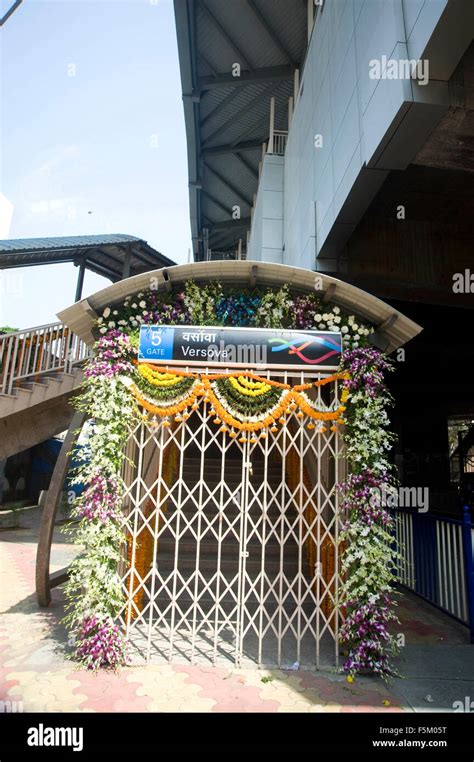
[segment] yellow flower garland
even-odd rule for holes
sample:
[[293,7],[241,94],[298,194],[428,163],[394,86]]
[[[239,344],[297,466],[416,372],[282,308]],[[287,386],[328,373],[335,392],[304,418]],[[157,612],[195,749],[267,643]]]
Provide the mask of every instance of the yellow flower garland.
[[[335,431],[344,421],[343,414],[346,409],[344,403],[332,410],[319,410],[304,393],[314,387],[318,387],[337,380],[349,378],[347,373],[339,373],[312,383],[298,385],[294,387],[257,376],[248,372],[239,372],[228,374],[199,375],[185,371],[169,371],[163,368],[158,368],[144,363],[138,365],[138,372],[149,384],[158,388],[172,388],[185,378],[195,378],[196,382],[186,396],[178,402],[168,405],[157,405],[139,390],[136,384],[131,384],[130,390],[139,404],[150,414],[164,419],[163,424],[170,425],[167,419],[172,417],[178,422],[189,417],[188,407],[195,411],[203,401],[210,405],[210,415],[214,416],[214,422],[221,425],[220,431],[229,434],[233,439],[236,435],[234,429],[241,432],[261,432],[259,436],[267,436],[262,430],[269,429],[273,434],[279,430],[277,424],[284,425],[286,421],[286,416],[293,413],[299,418],[308,418],[307,429],[315,429],[314,421],[332,421],[331,431]],[[276,387],[282,389],[283,393],[280,403],[257,420],[241,420],[227,410],[214,391],[212,383],[222,379],[228,379],[234,389],[245,397],[259,397]],[[346,402],[349,395],[348,390],[344,389],[341,395],[341,403]],[[326,432],[326,427],[319,427],[318,432]]]
[[254,397],[261,396],[271,390],[271,385],[264,382],[253,382],[243,376],[238,377],[230,376],[229,381],[234,388],[241,394],[245,396]]
[[171,373],[144,363],[137,366],[138,373],[149,383],[154,386],[161,387],[171,387],[180,383],[183,378],[192,377],[197,377],[193,374],[180,371]]

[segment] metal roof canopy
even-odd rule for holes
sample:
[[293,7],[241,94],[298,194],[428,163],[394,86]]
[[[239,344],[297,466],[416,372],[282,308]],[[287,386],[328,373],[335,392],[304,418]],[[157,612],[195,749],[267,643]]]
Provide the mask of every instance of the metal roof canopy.
[[144,240],[124,234],[115,234],[111,235],[101,235],[43,238],[0,240],[0,269],[8,269],[49,264],[72,263],[80,268],[76,294],[76,300],[80,300],[85,268],[115,282],[127,277],[154,270],[159,266],[171,266],[175,263],[150,246]]
[[133,277],[110,286],[58,313],[58,318],[88,344],[95,343],[94,323],[105,307],[120,303],[125,297],[149,289],[150,277],[156,278],[156,291],[169,291],[173,285],[183,284],[187,279],[199,282],[217,281],[234,286],[268,286],[281,287],[285,282],[296,290],[315,294],[316,277],[322,288],[317,293],[329,302],[376,326],[376,333],[372,337],[373,343],[384,351],[391,352],[406,343],[422,330],[420,326],[378,298],[354,286],[327,275],[300,268],[277,264],[246,261],[228,261],[219,260],[213,261],[180,265]]
[[[245,238],[250,225],[250,212],[258,185],[258,170],[262,152],[262,144],[268,140],[269,132],[270,98],[275,97],[275,128],[288,130],[288,101],[294,90],[294,71],[302,66],[308,43],[308,0],[219,0],[174,0],[175,13],[187,139],[190,210],[194,254],[197,259],[204,258],[203,229],[209,229],[209,248],[224,252],[234,251],[239,238]],[[232,219],[234,205],[240,206],[240,219]],[[233,68],[238,63],[242,69],[239,77],[233,76]]]

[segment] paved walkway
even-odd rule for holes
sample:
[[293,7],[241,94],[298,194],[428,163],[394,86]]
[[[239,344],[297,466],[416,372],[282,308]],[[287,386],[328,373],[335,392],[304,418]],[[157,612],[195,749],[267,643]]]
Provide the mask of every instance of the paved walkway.
[[[54,589],[52,605],[46,610],[38,608],[34,592],[34,575],[37,529],[35,520],[23,529],[0,531],[0,701],[21,702],[18,708],[28,712],[101,712],[116,711],[139,712],[360,712],[453,711],[453,703],[474,696],[474,647],[468,644],[467,630],[433,608],[410,596],[402,599],[398,610],[403,624],[398,628],[407,640],[398,667],[405,678],[393,680],[388,686],[378,678],[358,678],[350,685],[343,675],[330,672],[243,669],[195,666],[183,664],[162,664],[125,668],[118,674],[102,672],[97,675],[77,668],[65,658],[66,635],[60,621],[63,614],[63,596],[60,589]],[[56,531],[57,541],[53,547],[53,570],[65,567],[74,555],[75,549]]]

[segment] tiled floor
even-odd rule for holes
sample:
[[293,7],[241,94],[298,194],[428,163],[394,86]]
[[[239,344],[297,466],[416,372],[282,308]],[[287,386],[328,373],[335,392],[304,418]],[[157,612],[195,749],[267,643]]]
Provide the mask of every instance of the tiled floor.
[[[38,608],[34,592],[34,574],[37,529],[33,525],[28,528],[5,531],[0,534],[0,701],[16,701],[24,711],[60,712],[65,711],[96,712],[120,711],[139,712],[382,712],[449,710],[453,703],[443,704],[442,696],[446,695],[446,681],[438,686],[437,678],[441,662],[459,652],[450,677],[451,697],[474,695],[474,681],[466,682],[469,674],[474,675],[471,654],[474,650],[468,643],[467,630],[436,610],[412,597],[400,599],[399,612],[402,624],[397,628],[406,640],[402,661],[413,676],[387,685],[378,678],[362,677],[349,684],[344,676],[333,671],[316,672],[273,669],[259,670],[179,664],[157,664],[127,667],[118,674],[103,672],[96,674],[77,669],[67,658],[67,636],[60,622],[63,611],[63,596],[59,589],[54,590],[52,605],[46,610]],[[65,567],[74,555],[74,547],[60,539],[53,547],[53,569]],[[424,659],[425,671],[420,673],[420,659]],[[432,695],[421,695],[428,689]]]

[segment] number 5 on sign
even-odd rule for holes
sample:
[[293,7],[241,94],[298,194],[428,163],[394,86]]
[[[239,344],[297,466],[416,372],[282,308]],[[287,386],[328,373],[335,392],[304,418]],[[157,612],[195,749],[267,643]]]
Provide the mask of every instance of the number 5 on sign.
[[155,345],[155,347],[160,345],[162,340],[161,335],[159,331],[153,331],[152,334],[152,338],[151,342],[154,347]]

